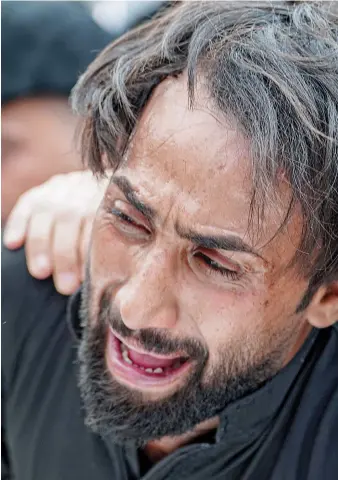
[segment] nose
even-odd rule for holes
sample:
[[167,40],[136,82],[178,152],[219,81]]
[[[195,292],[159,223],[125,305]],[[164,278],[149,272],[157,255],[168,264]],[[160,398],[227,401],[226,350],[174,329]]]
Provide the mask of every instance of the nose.
[[177,322],[177,304],[173,289],[175,284],[169,254],[165,252],[161,252],[153,255],[148,255],[136,269],[136,272],[130,276],[128,280],[124,283],[116,293],[115,298],[116,305],[120,312],[123,322],[128,328],[133,330],[149,328],[161,328],[166,329],[173,328]]

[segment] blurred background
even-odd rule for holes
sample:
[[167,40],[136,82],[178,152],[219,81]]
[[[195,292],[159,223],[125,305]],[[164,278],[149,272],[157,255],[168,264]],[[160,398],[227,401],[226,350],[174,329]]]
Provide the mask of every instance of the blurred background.
[[2,150],[1,175],[2,200],[1,205],[2,227],[20,195],[29,189],[44,182],[54,175],[82,169],[81,159],[74,146],[74,138],[77,122],[70,109],[68,99],[71,90],[77,79],[95,57],[108,43],[133,27],[149,19],[160,9],[166,7],[170,2],[144,0],[140,1],[13,1],[1,1],[1,31],[2,49],[1,72],[1,96],[2,110],[1,143]]
[[87,6],[90,10],[93,17],[98,24],[109,32],[114,36],[118,36],[131,28],[149,18],[160,8],[167,2],[151,0],[143,0],[141,1],[108,1],[86,2]]

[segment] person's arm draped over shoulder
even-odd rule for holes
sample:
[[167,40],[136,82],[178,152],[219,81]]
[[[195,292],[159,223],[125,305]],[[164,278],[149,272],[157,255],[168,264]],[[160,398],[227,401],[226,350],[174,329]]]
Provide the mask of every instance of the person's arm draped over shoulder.
[[82,281],[85,261],[94,216],[103,196],[111,174],[108,172],[104,178],[97,180],[90,171],[84,171],[55,176],[43,184],[28,191],[21,196],[11,213],[5,228],[4,237],[4,242],[7,248],[15,249],[21,247],[25,242],[25,247],[28,269],[32,276],[42,280],[53,274],[56,289],[61,293],[67,295],[72,294]]

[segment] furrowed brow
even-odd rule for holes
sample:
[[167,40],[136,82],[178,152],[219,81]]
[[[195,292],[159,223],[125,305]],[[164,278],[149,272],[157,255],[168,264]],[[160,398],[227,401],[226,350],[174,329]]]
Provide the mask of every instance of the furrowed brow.
[[123,176],[113,176],[112,181],[122,192],[131,205],[142,214],[150,221],[153,221],[157,214],[153,208],[147,205],[138,198],[136,193],[133,187],[127,178]]
[[[262,255],[258,253],[255,249],[239,237],[235,235],[203,235],[190,229],[186,230],[177,225],[176,226],[176,230],[179,236],[190,241],[200,247],[210,249],[216,249],[237,252],[247,253],[255,256],[266,262],[266,260]],[[140,200],[137,195],[132,185],[126,177],[122,176],[113,176],[112,181],[122,192],[131,205],[147,218],[151,222],[158,216],[157,212],[151,207]]]
[[180,227],[176,225],[176,228],[180,237],[187,239],[196,245],[203,248],[212,249],[228,250],[227,251],[247,253],[255,256],[263,260],[265,260],[255,249],[245,242],[239,237],[235,235],[218,235],[216,236],[202,235],[199,233],[191,230],[185,231]]

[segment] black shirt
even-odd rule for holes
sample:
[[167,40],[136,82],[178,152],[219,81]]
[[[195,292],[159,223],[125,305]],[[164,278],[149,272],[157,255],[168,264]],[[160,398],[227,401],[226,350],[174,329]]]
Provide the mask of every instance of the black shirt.
[[[140,463],[142,456],[133,445],[121,446],[114,444],[114,438],[100,438],[85,426],[79,391],[77,386],[76,335],[81,334],[78,321],[78,294],[70,300],[56,293],[51,280],[37,281],[28,274],[23,253],[4,250],[2,258],[2,344],[3,412],[4,422],[2,479],[9,478],[20,480],[130,480],[142,478],[146,480],[249,480],[334,480],[338,478],[338,335],[337,326],[321,330],[313,330],[305,344],[295,357],[283,370],[256,392],[228,406],[222,414],[219,428],[214,436],[180,448],[153,466]],[[74,327],[70,330],[67,315]]]

